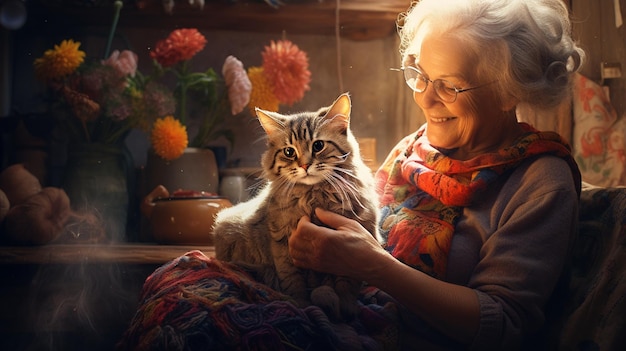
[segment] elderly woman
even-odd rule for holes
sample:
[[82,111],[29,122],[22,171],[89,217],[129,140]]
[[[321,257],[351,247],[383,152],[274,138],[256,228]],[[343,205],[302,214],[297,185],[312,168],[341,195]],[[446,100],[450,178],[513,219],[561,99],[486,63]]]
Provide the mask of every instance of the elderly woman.
[[419,349],[426,346],[461,346],[476,349],[517,349],[526,345],[543,324],[546,306],[564,269],[571,236],[575,228],[581,177],[565,143],[554,133],[540,132],[516,119],[516,107],[525,104],[535,109],[546,109],[560,103],[570,92],[570,75],[579,68],[585,54],[571,39],[568,11],[562,0],[422,0],[414,5],[403,19],[400,31],[403,74],[416,102],[424,112],[426,124],[400,142],[389,155],[377,174],[378,189],[383,207],[381,229],[387,240],[384,249],[357,223],[335,214],[318,210],[317,217],[332,229],[316,226],[304,217],[290,239],[290,252],[297,266],[361,279],[389,294],[409,312],[403,322],[410,326],[402,347]]

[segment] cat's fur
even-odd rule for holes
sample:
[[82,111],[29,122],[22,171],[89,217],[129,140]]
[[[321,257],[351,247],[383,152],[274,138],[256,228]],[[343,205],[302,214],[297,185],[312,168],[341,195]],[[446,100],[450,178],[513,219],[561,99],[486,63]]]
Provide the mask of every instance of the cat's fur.
[[265,283],[290,295],[302,306],[311,302],[323,308],[334,317],[343,319],[350,318],[356,311],[356,299],[361,283],[342,278],[304,271],[294,266],[288,252],[288,239],[302,215],[310,216],[315,223],[320,224],[314,215],[314,209],[320,207],[359,221],[373,235],[379,240],[377,228],[378,209],[372,173],[361,159],[358,144],[349,127],[351,101],[348,94],[342,94],[332,105],[313,112],[303,112],[290,115],[284,115],[257,109],[257,116],[267,135],[267,151],[263,154],[261,163],[266,184],[257,196],[246,202],[221,211],[217,216],[213,230],[216,258],[258,268],[264,266],[265,271],[261,278]]

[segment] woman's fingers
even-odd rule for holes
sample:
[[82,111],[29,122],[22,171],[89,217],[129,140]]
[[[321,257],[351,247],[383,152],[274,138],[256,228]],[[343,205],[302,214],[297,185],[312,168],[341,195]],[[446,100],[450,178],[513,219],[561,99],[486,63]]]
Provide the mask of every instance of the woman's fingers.
[[336,213],[319,208],[315,208],[315,213],[319,220],[326,225],[331,228],[337,229],[344,225],[348,224],[351,220],[343,216]]
[[314,232],[309,227],[318,227],[311,222],[309,217],[303,216],[299,221],[289,240],[289,252],[294,264],[301,267],[308,265],[308,258],[312,245],[312,236]]

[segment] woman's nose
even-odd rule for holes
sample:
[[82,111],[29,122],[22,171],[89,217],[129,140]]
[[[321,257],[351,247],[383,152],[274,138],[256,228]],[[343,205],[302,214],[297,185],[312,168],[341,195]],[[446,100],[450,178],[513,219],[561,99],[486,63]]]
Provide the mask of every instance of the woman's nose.
[[426,108],[438,103],[442,103],[441,99],[436,92],[433,84],[428,84],[426,88],[423,92],[419,93],[420,92],[414,92],[414,100],[418,105],[418,106]]

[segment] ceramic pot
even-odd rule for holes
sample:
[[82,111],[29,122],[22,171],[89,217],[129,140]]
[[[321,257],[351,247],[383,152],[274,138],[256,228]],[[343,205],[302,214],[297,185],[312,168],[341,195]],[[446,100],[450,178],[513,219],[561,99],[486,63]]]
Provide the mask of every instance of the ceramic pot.
[[144,198],[141,207],[142,213],[148,218],[150,230],[153,238],[157,243],[175,245],[198,245],[209,246],[213,245],[211,230],[216,215],[220,210],[232,206],[231,202],[224,197],[198,194],[182,196],[171,196],[163,186],[158,186]]

